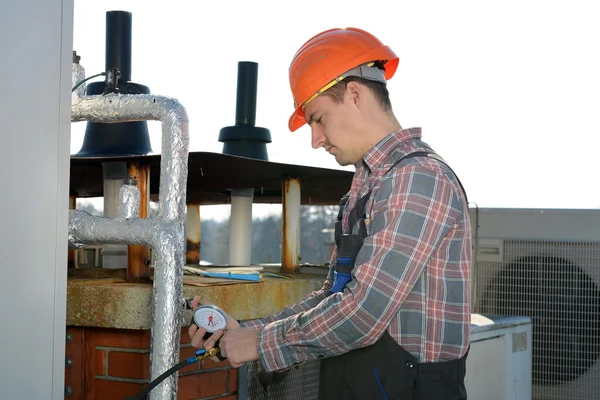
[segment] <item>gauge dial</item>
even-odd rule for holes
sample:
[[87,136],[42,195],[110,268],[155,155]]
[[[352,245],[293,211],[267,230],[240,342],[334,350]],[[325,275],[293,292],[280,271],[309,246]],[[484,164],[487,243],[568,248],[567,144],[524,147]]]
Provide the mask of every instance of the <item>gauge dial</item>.
[[227,318],[225,313],[219,308],[213,305],[202,305],[194,312],[193,321],[198,327],[202,327],[206,329],[207,333],[213,333],[220,329],[225,330],[227,325]]

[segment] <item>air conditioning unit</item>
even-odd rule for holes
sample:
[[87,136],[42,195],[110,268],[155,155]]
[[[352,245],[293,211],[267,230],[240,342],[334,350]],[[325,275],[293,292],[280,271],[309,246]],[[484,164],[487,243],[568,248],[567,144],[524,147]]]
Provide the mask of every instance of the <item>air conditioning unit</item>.
[[591,400],[600,398],[600,210],[499,209],[471,209],[471,219],[473,228],[475,272],[475,312],[485,315],[526,316],[531,318],[533,331],[532,396],[533,400]]
[[478,314],[472,314],[472,322],[470,348],[466,364],[466,370],[465,385],[469,399],[496,400],[532,400],[532,327],[530,318],[519,316],[493,316],[489,317]]

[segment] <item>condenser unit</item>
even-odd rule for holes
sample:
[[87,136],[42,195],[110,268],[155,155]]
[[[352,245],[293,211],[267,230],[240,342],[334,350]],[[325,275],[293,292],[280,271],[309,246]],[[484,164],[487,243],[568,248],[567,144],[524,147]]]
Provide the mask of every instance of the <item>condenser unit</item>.
[[466,373],[465,382],[468,398],[475,400],[532,400],[532,327],[530,318],[521,316],[485,316],[478,314],[472,314],[472,324],[470,340],[470,348],[466,363]]
[[531,318],[533,334],[532,391],[534,400],[591,400],[600,398],[600,210],[500,209],[471,209],[471,218],[473,227],[475,272],[475,312],[487,315],[503,315],[526,316]]

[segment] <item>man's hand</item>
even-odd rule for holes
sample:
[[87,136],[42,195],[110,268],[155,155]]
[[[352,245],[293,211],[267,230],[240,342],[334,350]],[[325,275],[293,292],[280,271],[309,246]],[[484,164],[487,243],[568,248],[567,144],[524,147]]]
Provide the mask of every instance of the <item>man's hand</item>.
[[[219,330],[214,333],[205,341],[203,338],[206,333],[206,328],[199,328],[196,324],[192,323],[188,329],[188,334],[190,338],[192,346],[196,348],[204,348],[208,350],[215,347],[215,343],[223,336],[223,330]],[[239,328],[240,326],[236,320],[228,315],[226,315],[227,319],[227,323],[226,330]],[[200,301],[201,297],[196,295],[190,303],[194,311],[202,304]],[[218,358],[212,357],[213,361],[219,362]]]
[[237,368],[247,362],[257,360],[259,359],[258,348],[258,337],[259,331],[248,328],[239,328],[229,330],[222,336],[220,343],[221,355],[227,357],[232,367]]

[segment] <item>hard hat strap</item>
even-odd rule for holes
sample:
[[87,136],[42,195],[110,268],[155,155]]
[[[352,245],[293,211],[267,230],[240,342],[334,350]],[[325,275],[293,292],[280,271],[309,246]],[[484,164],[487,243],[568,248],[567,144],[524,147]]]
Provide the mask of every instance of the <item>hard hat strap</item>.
[[368,62],[370,63],[363,64],[347,71],[324,86],[303,103],[303,108],[315,98],[346,78],[349,77],[354,76],[369,80],[383,83],[384,85],[387,83],[384,72],[381,68],[373,67],[374,62]]

